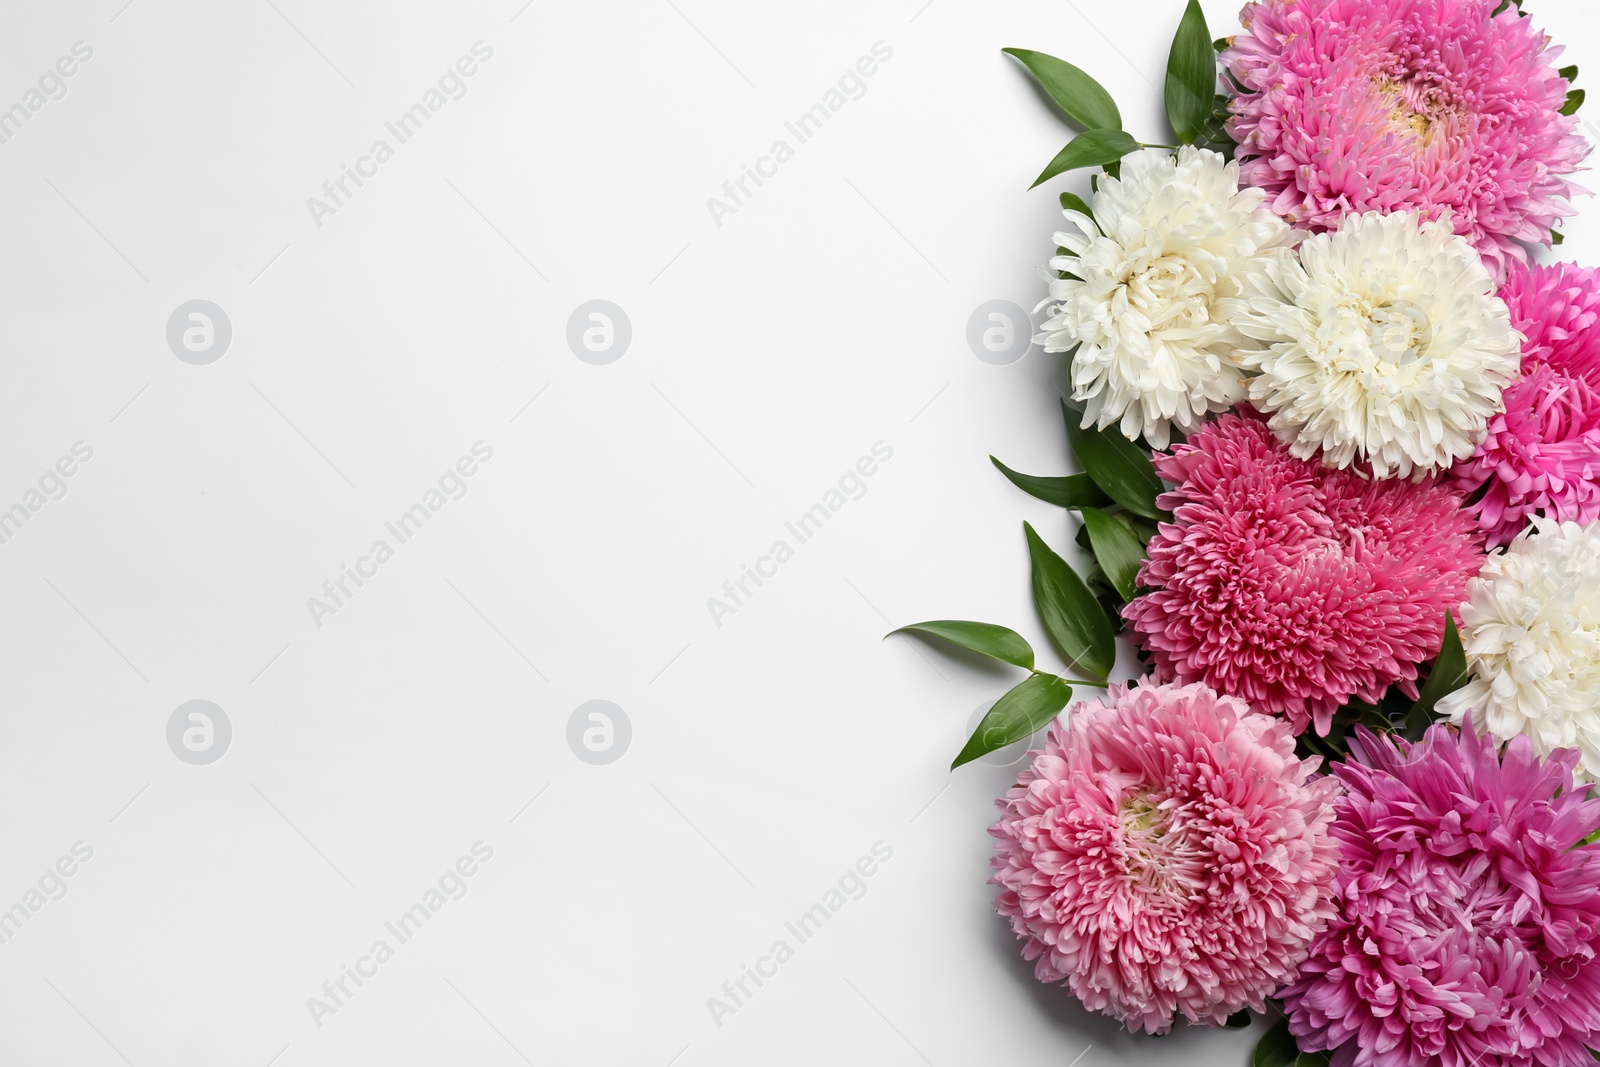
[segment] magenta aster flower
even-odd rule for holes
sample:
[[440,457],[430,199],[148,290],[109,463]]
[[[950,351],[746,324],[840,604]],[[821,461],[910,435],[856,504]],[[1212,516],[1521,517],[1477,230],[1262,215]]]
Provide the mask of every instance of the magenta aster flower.
[[1472,458],[1451,470],[1451,483],[1473,499],[1471,508],[1495,546],[1509,544],[1537,515],[1584,524],[1600,519],[1600,305],[1600,272],[1567,264],[1528,267],[1515,264],[1501,292],[1516,327],[1524,334],[1522,379],[1504,392],[1505,412],[1491,420],[1488,436]]
[[1335,884],[1338,913],[1318,940],[1297,981],[1283,993],[1292,1032],[1304,1051],[1333,1051],[1333,1067],[1594,1067],[1587,1047],[1600,1036],[1600,846],[1582,843],[1600,824],[1600,801],[1573,786],[1577,751],[1560,750],[1541,762],[1525,736],[1512,739],[1502,759],[1488,740],[1437,725],[1415,746],[1360,731],[1349,762],[1334,767],[1347,792],[1336,801],[1335,829],[1341,860]]
[[1009,918],[1041,982],[1064,982],[1085,1006],[1152,1033],[1166,1032],[1180,1013],[1191,1022],[1218,1024],[1245,1007],[1263,1011],[1265,999],[1291,980],[1330,913],[1336,849],[1328,834],[1336,782],[1313,775],[1320,761],[1298,759],[1287,725],[1203,686],[1144,686],[1111,686],[1108,705],[1080,704],[1052,725],[1044,748],[998,805],[1003,814],[989,831],[997,840],[991,883],[1000,887],[996,908]]
[[1152,540],[1137,581],[1148,591],[1125,606],[1122,614],[1151,658],[1156,680],[1203,683],[1247,701],[1253,709],[1287,716],[1297,734],[1311,721],[1326,735],[1334,712],[1352,698],[1377,703],[1392,683],[1414,697],[1418,666],[1438,654],[1446,609],[1457,607],[1483,562],[1481,535],[1456,494],[1432,482],[1372,481],[1351,470],[1328,470],[1315,460],[1297,460],[1257,415],[1223,415],[1155,463],[1162,478],[1177,485],[1160,500],[1175,516]]
[[1493,16],[1501,0],[1259,0],[1246,6],[1241,17],[1245,28],[1221,57],[1240,91],[1232,100],[1229,132],[1239,143],[1243,182],[1265,189],[1274,209],[1296,226],[1329,231],[1349,212],[1421,210],[1430,219],[1450,212],[1456,231],[1472,241],[1499,277],[1509,261],[1527,258],[1519,241],[1549,245],[1552,224],[1573,212],[1567,200],[1578,189],[1566,179],[1589,151],[1572,117],[1559,115],[1569,87],[1552,62],[1560,52],[1513,6]]

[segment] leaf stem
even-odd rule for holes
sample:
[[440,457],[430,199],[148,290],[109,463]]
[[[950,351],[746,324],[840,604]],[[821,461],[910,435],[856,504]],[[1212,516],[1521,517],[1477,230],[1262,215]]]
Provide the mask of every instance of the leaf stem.
[[1105,682],[1068,678],[1064,678],[1063,681],[1070,685],[1077,686],[1089,686],[1104,689],[1109,689],[1109,683]]

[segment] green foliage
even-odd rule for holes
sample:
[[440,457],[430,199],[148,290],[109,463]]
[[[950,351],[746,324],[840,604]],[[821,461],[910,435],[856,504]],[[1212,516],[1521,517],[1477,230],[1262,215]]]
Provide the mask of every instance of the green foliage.
[[1039,537],[1030,524],[1024,523],[1032,568],[1032,585],[1035,602],[1048,633],[1066,658],[1093,679],[1107,679],[1115,660],[1115,635],[1103,609],[1077,573]]
[[1132,136],[1119,129],[1092,129],[1073,139],[1056,155],[1030,186],[1035,187],[1056,176],[1065,172],[1086,167],[1113,165],[1124,156],[1138,149],[1140,145]]
[[969,621],[943,620],[926,622],[903,627],[893,633],[914,633],[936,637],[990,658],[1030,670],[1034,668],[1034,651],[1021,635],[1003,626]]
[[1134,514],[1150,519],[1165,520],[1171,517],[1159,508],[1155,501],[1164,488],[1147,453],[1114,429],[1083,428],[1077,415],[1063,401],[1062,406],[1070,444],[1075,455],[1095,484],[1116,502]]
[[990,460],[1013,484],[1035,498],[1064,508],[1093,507],[1103,507],[1111,503],[1110,499],[1085,473],[1063,477],[1038,477],[1021,474],[1013,470],[991,455]]
[[951,765],[952,770],[1028,736],[1054,719],[1070,700],[1072,689],[1064,680],[1054,675],[1034,673],[1001,697],[980,722],[973,734]]
[[1217,62],[1216,51],[1198,0],[1190,0],[1170,49],[1164,92],[1167,116],[1180,143],[1191,144],[1201,137],[1213,113],[1217,79]]
[[1132,600],[1135,594],[1137,573],[1145,555],[1145,547],[1138,535],[1125,521],[1094,507],[1083,506],[1078,509],[1083,518],[1096,560],[1112,586],[1124,602]]
[[1085,130],[1106,129],[1120,129],[1123,123],[1115,101],[1098,81],[1072,64],[1053,56],[1025,49],[1005,48],[1003,52],[1019,60],[1050,97],[1074,122]]
[[1435,707],[1438,701],[1467,684],[1469,677],[1464,650],[1452,615],[1447,611],[1441,649],[1425,684],[1421,687],[1418,698],[1407,719],[1406,733],[1409,739],[1417,741],[1433,722]]
[[1252,1067],[1289,1067],[1295,1063],[1299,1052],[1288,1027],[1288,1019],[1284,1016],[1258,1042],[1252,1060]]

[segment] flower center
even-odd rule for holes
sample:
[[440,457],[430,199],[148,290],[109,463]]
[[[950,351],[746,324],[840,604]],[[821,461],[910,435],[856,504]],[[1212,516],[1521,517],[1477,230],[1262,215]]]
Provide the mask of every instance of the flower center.
[[1431,322],[1426,312],[1416,305],[1407,301],[1395,301],[1370,308],[1366,313],[1370,324],[1367,331],[1369,347],[1381,361],[1397,367],[1406,367],[1422,358],[1433,337]]
[[1137,264],[1122,283],[1128,304],[1150,319],[1152,331],[1168,328],[1187,329],[1206,325],[1212,320],[1211,307],[1215,293],[1213,284],[1183,255],[1162,255],[1140,268]]
[[1205,879],[1204,863],[1181,825],[1174,827],[1172,810],[1152,799],[1147,789],[1139,788],[1124,798],[1117,809],[1121,832],[1121,856],[1130,888],[1145,894],[1175,900],[1184,898],[1202,885]]
[[1380,76],[1374,80],[1374,88],[1380,100],[1388,109],[1390,127],[1396,131],[1414,135],[1418,148],[1428,148],[1442,132],[1447,132],[1456,125],[1457,111],[1445,89],[1437,84],[1417,78]]
[[1415,374],[1414,365],[1428,359],[1434,333],[1429,315],[1418,304],[1386,294],[1350,295],[1323,317],[1317,340],[1327,366],[1336,373],[1354,375],[1366,390],[1389,395]]
[[1119,812],[1124,833],[1131,838],[1147,838],[1153,842],[1159,842],[1167,831],[1167,821],[1161,809],[1151,801],[1147,792],[1139,791],[1122,803]]

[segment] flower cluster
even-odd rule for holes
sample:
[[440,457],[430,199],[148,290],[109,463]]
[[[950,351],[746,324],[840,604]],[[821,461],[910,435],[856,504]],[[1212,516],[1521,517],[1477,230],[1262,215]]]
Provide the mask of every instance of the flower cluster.
[[1335,1062],[1356,1067],[1450,1064],[1591,1065],[1587,1045],[1600,1035],[1600,846],[1584,842],[1600,823],[1600,801],[1574,789],[1572,751],[1540,761],[1525,738],[1513,739],[1501,757],[1493,744],[1469,728],[1456,735],[1440,725],[1414,746],[1364,733],[1352,745],[1352,756],[1334,769],[1345,793],[1334,804],[1339,861],[1333,889],[1334,917],[1320,933],[1297,981],[1282,992],[1291,1030],[1304,1051],[1337,1051]]
[[1497,275],[1527,254],[1522,242],[1549,245],[1552,225],[1572,213],[1570,175],[1589,151],[1572,117],[1562,113],[1569,85],[1552,60],[1558,54],[1532,20],[1502,0],[1258,0],[1243,12],[1244,32],[1234,37],[1221,59],[1238,91],[1230,102],[1229,132],[1240,147],[1247,183],[1265,191],[1272,208],[1295,226],[1319,231],[1337,229],[1351,213],[1421,211],[1430,218],[1444,218],[1488,260]]
[[1150,658],[1157,679],[1204,683],[1247,700],[1254,709],[1286,716],[1299,733],[1313,720],[1318,734],[1328,734],[1334,712],[1353,698],[1375,703],[1396,682],[1414,696],[1418,667],[1438,654],[1444,613],[1457,605],[1483,561],[1480,535],[1455,494],[1437,485],[1373,480],[1297,458],[1254,416],[1229,413],[1209,425],[1155,464],[1162,477],[1177,486],[1160,499],[1175,517],[1152,538],[1138,582],[1149,591],[1126,604],[1122,612]]
[[1524,336],[1520,379],[1504,392],[1505,410],[1490,421],[1487,435],[1475,453],[1450,471],[1454,485],[1475,498],[1471,508],[1494,544],[1508,544],[1537,516],[1586,523],[1600,519],[1600,327],[1600,271],[1562,264],[1554,266],[1514,266],[1501,293],[1509,308],[1513,324]]
[[999,844],[992,863],[1000,913],[1009,918],[1042,982],[1065,982],[1086,1005],[1153,1034],[1168,1031],[1176,1013],[1193,1022],[1221,1023],[1244,1007],[1265,1010],[1264,1001],[1292,978],[1333,913],[1330,889],[1337,865],[1330,827],[1335,784],[1314,774],[1318,761],[1297,759],[1293,737],[1283,723],[1202,685],[1111,687],[1107,706],[1082,705],[1052,727],[1044,749],[998,805],[1003,815],[990,831]]
[[1441,701],[1439,710],[1458,722],[1469,717],[1476,727],[1503,738],[1526,735],[1540,755],[1575,746],[1581,754],[1581,776],[1600,781],[1600,522],[1586,526],[1540,518],[1534,529],[1491,557],[1467,589],[1468,601],[1459,608],[1471,681]]
[[1299,236],[1265,206],[1260,189],[1239,189],[1239,167],[1214,152],[1186,147],[1176,156],[1153,148],[1124,158],[1120,178],[1106,178],[1095,200],[1095,218],[1069,209],[1065,215],[1083,234],[1057,233],[1056,243],[1072,254],[1052,260],[1054,270],[1074,272],[1050,283],[1051,315],[1037,339],[1048,352],[1076,351],[1071,364],[1075,398],[1085,405],[1084,425],[1117,426],[1129,438],[1145,437],[1156,448],[1166,448],[1173,425],[1187,434],[1205,415],[1233,407],[1245,394],[1242,369],[1233,355],[1246,341],[1230,317],[1219,313],[1221,301],[1238,297],[1284,257]]
[[[1068,704],[1074,686],[1109,685],[1107,699],[1068,708],[998,806],[991,883],[1036,975],[1133,1029],[1162,1034],[1179,1019],[1212,1025],[1280,1001],[1288,1020],[1255,1060],[1280,1064],[1323,1054],[1334,1067],[1582,1067],[1600,1054],[1600,269],[1532,261],[1569,214],[1587,144],[1577,134],[1577,74],[1517,0],[1251,0],[1239,32],[1215,48],[1194,0],[1172,46],[1164,98],[1178,147],[1149,147],[1123,131],[1117,106],[1086,73],[1042,54],[1012,50],[1067,115],[1086,130],[1041,177],[1096,164],[1091,199],[1062,194],[1069,231],[1056,234],[1040,344],[1068,357],[1070,431],[1083,474],[1064,480],[1005,473],[1025,492],[1082,513],[1083,576],[1028,530],[1036,603],[1075,677],[1045,675],[1022,635],[993,625],[942,621],[920,629],[1030,672],[982,721],[956,764],[1016,741]],[[1130,686],[1111,683],[1118,614],[1146,676]]]

